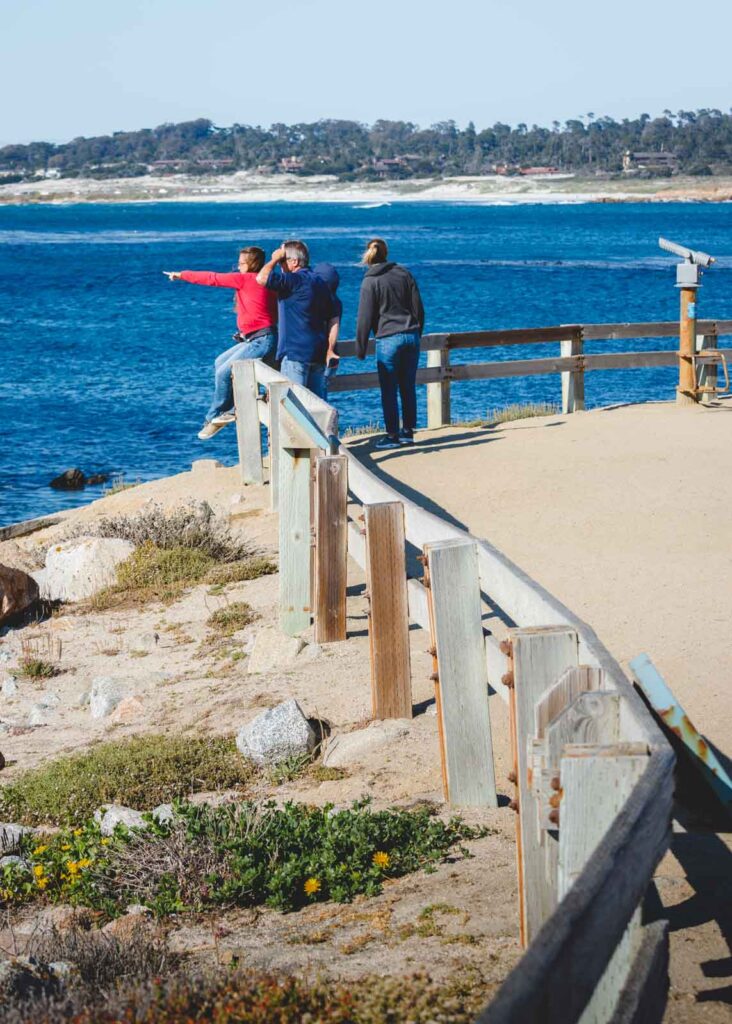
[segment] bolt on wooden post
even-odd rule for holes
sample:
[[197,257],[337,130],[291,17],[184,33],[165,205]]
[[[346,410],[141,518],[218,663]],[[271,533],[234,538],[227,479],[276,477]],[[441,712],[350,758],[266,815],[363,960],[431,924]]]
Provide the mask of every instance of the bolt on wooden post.
[[388,502],[364,506],[364,516],[366,535],[366,570],[369,606],[369,633],[372,691],[372,712],[375,719],[412,718],[411,672],[405,542],[404,508],[402,502]]
[[316,502],[315,618],[315,640],[320,643],[345,640],[347,635],[346,624],[346,604],[348,539],[347,516],[348,460],[346,456],[331,455],[317,457],[315,486]]

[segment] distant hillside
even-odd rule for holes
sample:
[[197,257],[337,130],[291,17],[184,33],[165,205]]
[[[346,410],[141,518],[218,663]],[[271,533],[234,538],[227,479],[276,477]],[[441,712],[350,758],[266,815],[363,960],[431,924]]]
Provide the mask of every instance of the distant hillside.
[[497,124],[478,132],[471,121],[463,131],[451,120],[423,129],[409,122],[380,120],[369,126],[345,120],[323,120],[310,124],[218,127],[205,119],[92,138],[78,138],[60,145],[43,142],[0,147],[0,183],[35,177],[132,177],[147,174],[232,172],[239,170],[306,175],[331,174],[347,180],[498,173],[504,174],[570,172],[652,176],[729,174],[732,169],[732,117],[716,109],[647,115],[620,122],[592,114],[549,127]]

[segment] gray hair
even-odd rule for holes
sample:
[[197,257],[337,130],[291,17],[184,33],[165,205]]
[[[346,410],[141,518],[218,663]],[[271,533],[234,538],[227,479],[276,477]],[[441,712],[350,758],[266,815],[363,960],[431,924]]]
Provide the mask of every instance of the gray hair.
[[302,241],[296,240],[285,241],[284,245],[286,258],[290,259],[297,260],[301,267],[308,267],[310,258],[308,247]]

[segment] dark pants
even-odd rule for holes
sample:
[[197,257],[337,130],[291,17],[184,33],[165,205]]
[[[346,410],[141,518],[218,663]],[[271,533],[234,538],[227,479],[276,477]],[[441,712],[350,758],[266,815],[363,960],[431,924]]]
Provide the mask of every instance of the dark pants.
[[397,398],[397,392],[401,399],[402,425],[405,430],[414,430],[416,426],[416,374],[419,358],[420,335],[418,331],[397,334],[376,340],[377,367],[380,385],[386,433],[392,436],[399,436],[399,412]]

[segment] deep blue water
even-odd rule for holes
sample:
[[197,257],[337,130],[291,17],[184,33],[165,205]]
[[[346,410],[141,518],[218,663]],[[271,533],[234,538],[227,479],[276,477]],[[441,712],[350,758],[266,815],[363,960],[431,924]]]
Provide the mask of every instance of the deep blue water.
[[[721,259],[705,276],[698,315],[732,319],[732,205],[690,204],[480,206],[448,204],[397,204],[370,209],[348,204],[177,204],[47,206],[0,208],[0,397],[2,401],[0,460],[0,525],[93,499],[99,489],[67,495],[49,490],[48,480],[67,467],[124,474],[128,481],[145,480],[187,469],[194,458],[216,457],[232,465],[236,460],[234,430],[227,429],[205,444],[195,438],[210,398],[212,359],[225,347],[235,326],[230,292],[167,282],[161,269],[233,269],[239,246],[258,243],[269,251],[285,237],[302,237],[309,244],[314,261],[331,260],[341,272],[344,315],[342,337],[353,337],[361,269],[356,265],[365,240],[373,234],[387,238],[392,256],[412,268],[423,292],[429,332],[547,325],[572,322],[667,320],[679,315],[673,260],[656,248],[659,233],[710,252]],[[559,401],[558,375],[453,385],[453,415],[462,418],[484,415],[487,409],[525,400]],[[669,369],[593,372],[585,379],[588,406],[672,397],[677,371]],[[334,395],[345,426],[380,419],[378,391]],[[558,346],[455,352],[455,362],[552,355]],[[588,344],[588,350],[675,347],[674,342],[649,341]],[[344,360],[344,373],[363,367]]]

